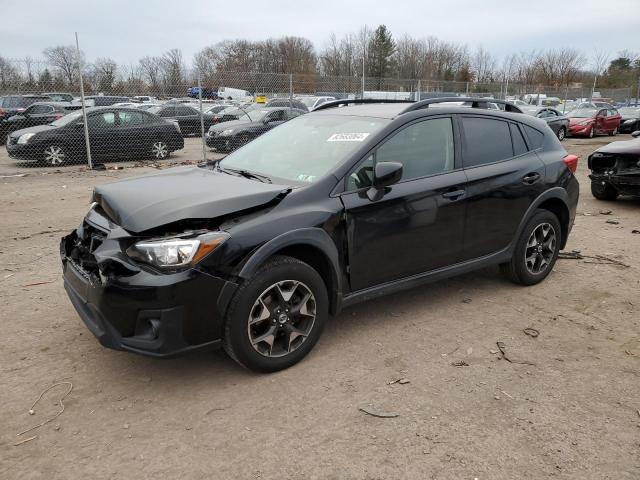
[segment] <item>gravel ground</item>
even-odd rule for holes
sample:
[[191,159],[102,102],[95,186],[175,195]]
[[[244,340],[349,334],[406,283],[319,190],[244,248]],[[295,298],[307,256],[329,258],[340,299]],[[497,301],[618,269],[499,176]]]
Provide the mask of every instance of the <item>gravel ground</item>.
[[[630,232],[640,226],[640,200],[624,198],[610,203],[595,201],[588,191],[586,155],[612,139],[601,137],[591,140],[567,139],[564,147],[581,158],[577,175],[583,187],[576,222],[567,247],[589,255],[605,255],[629,266],[583,260],[559,260],[551,276],[539,286],[524,288],[505,282],[493,268],[393,295],[350,308],[331,321],[316,348],[299,366],[271,375],[258,375],[238,367],[221,352],[196,354],[172,360],[157,360],[102,348],[80,321],[63,290],[58,253],[58,238],[78,225],[87,209],[90,192],[95,185],[154,170],[121,161],[122,170],[88,171],[83,167],[25,168],[0,155],[0,176],[25,171],[28,176],[0,178],[1,223],[0,242],[0,379],[3,389],[0,413],[0,479],[170,478],[418,479],[640,479],[640,236]],[[62,416],[22,437],[15,434],[52,417],[65,386],[49,391],[29,415],[31,405],[46,387],[65,380],[74,383]],[[188,147],[165,165],[199,159],[199,139],[188,139]],[[361,407],[399,414],[394,418],[377,418],[359,411]],[[495,342],[504,342],[509,356],[518,363],[500,360]],[[539,330],[537,339],[523,333],[527,326]]]

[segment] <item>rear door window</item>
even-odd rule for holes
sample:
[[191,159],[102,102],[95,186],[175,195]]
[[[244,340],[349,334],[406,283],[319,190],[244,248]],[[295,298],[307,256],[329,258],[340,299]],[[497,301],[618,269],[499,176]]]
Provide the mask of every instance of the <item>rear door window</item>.
[[198,113],[199,112],[194,109],[186,106],[180,106],[176,107],[176,116],[188,116],[193,115]]
[[118,113],[120,126],[127,127],[138,125],[144,123],[144,114],[140,112],[126,111],[119,111]]
[[464,134],[463,149],[463,159],[464,167],[468,168],[501,161],[513,157],[513,150],[511,136],[508,123],[504,121],[481,117],[462,117],[462,122]]
[[544,134],[538,130],[534,128],[527,125],[523,125],[528,141],[531,151],[542,147],[544,140]]
[[527,152],[527,147],[525,141],[521,132],[519,128],[516,124],[510,124],[510,128],[513,146],[513,152],[514,156],[518,156],[523,154]]

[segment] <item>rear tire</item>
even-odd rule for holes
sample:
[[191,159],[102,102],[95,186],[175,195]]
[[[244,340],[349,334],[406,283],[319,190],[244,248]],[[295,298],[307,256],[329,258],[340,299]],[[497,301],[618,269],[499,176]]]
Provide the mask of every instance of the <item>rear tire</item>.
[[307,264],[297,259],[285,256],[275,256],[264,264],[255,275],[241,286],[233,297],[225,319],[223,347],[229,356],[241,365],[258,372],[273,372],[290,367],[304,358],[318,341],[328,314],[328,297],[325,283],[317,271]]
[[592,194],[596,199],[606,201],[611,201],[616,199],[620,195],[615,188],[608,184],[596,181],[591,181],[591,190]]
[[558,218],[549,210],[537,209],[526,225],[517,241],[513,256],[509,262],[500,265],[502,271],[512,282],[522,285],[533,285],[543,281],[552,270],[557,258],[562,240],[562,232]]
[[161,140],[157,140],[152,143],[151,153],[152,157],[156,160],[163,160],[169,157],[170,152],[167,143]]

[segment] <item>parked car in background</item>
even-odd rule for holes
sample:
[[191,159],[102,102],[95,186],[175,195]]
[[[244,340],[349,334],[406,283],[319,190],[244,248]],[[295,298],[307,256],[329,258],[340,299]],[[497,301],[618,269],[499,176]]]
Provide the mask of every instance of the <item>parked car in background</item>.
[[116,107],[122,107],[135,108],[139,108],[141,104],[133,102],[119,102],[121,103],[116,103],[111,106]]
[[245,90],[227,87],[220,87],[217,92],[218,99],[228,100],[232,100],[239,101],[243,103],[247,103],[253,101],[253,96],[250,92]]
[[300,100],[295,98],[291,99],[287,98],[275,98],[268,101],[263,107],[285,107],[294,108],[305,111],[309,111],[307,105]]
[[[159,116],[166,119],[172,119],[177,122],[183,135],[194,135],[199,136],[201,132],[200,112],[192,106],[179,103],[169,103],[159,106],[150,108],[145,111]],[[213,114],[202,113],[205,133],[214,122],[213,118]]]
[[233,106],[228,104],[219,104],[211,106],[210,106],[205,109],[205,113],[213,114],[217,114]]
[[265,107],[265,108],[249,111],[246,116],[242,116],[239,120],[234,120],[211,126],[208,131],[206,137],[206,143],[209,147],[219,151],[229,152],[246,144],[252,140],[275,127],[284,123],[307,112],[297,109],[277,107]]
[[329,101],[335,100],[335,97],[329,96],[299,96],[295,98],[303,103],[304,103],[308,110],[311,111],[323,104]]
[[628,195],[640,197],[640,130],[632,133],[634,140],[612,142],[599,148],[588,157],[588,166],[591,171],[590,177],[591,181],[591,190],[594,197],[600,200],[614,200],[620,195]]
[[590,108],[594,109],[607,108],[615,108],[610,104],[606,102],[600,101],[588,101],[586,102],[582,102],[577,105],[576,108]]
[[147,110],[153,107],[164,105],[165,104],[159,103],[141,103],[143,104],[138,104],[136,108],[140,109],[141,110]]
[[51,101],[51,98],[43,95],[7,95],[9,96],[0,97],[0,120],[4,119],[23,112],[29,106],[36,102],[45,101]]
[[36,102],[29,106],[22,112],[0,121],[0,144],[4,144],[8,134],[14,131],[34,126],[49,124],[76,109],[66,102]]
[[[165,120],[159,117],[137,109],[111,107],[92,107],[87,109],[87,124],[91,148],[92,158],[99,160],[111,158],[145,158],[164,159],[172,152],[184,147],[184,142],[177,123]],[[64,116],[50,124],[18,130],[9,135],[6,148],[10,158],[41,162],[54,166],[86,158],[86,150],[82,110]]]
[[564,140],[569,130],[569,126],[570,122],[568,117],[564,115],[554,108],[548,107],[543,107],[532,110],[524,110],[524,112],[544,120],[547,124],[554,132],[560,141]]
[[251,118],[247,116],[248,112],[259,109],[264,109],[266,106],[258,104],[252,104],[254,105],[240,106],[230,106],[215,114],[213,114],[213,123],[217,124],[240,119],[241,118]]
[[590,108],[578,108],[570,112],[567,116],[569,119],[569,136],[585,136],[591,138],[600,134],[616,135],[620,126],[621,117],[617,110],[612,107],[598,109]]
[[219,99],[218,94],[216,90],[208,88],[202,88],[202,93],[200,93],[201,89],[198,87],[190,87],[187,91],[187,96],[191,98],[196,98]]
[[52,101],[59,102],[71,102],[74,100],[74,96],[72,94],[61,92],[48,92],[43,94],[44,96],[49,97]]
[[103,346],[161,357],[221,347],[241,365],[262,372],[278,371],[300,362],[318,341],[328,317],[355,303],[497,264],[510,280],[521,285],[536,285],[552,273],[559,252],[566,245],[576,213],[580,185],[574,175],[578,158],[567,153],[543,121],[520,113],[455,107],[433,109],[421,102],[358,105],[326,105],[273,129],[213,165],[168,169],[153,175],[96,186],[92,206],[80,226],[60,241],[60,250],[65,288],[77,312]]
[[[130,98],[125,96],[96,95],[95,96],[85,96],[85,101],[87,105],[92,106],[98,107],[103,106],[111,106],[117,103],[130,102]],[[81,99],[76,99],[75,102],[81,103]]]
[[631,133],[635,131],[640,130],[640,106],[635,107],[624,107],[617,109],[621,116],[621,121],[619,129],[620,133]]
[[158,99],[156,97],[143,95],[138,95],[133,97],[132,96],[132,101],[140,103],[143,103],[147,104],[152,103],[156,103]]

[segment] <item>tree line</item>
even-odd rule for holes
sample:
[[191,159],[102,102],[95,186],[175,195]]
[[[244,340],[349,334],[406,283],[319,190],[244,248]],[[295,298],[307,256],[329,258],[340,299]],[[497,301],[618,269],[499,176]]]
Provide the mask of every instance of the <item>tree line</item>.
[[291,74],[311,78],[341,77],[350,81],[362,77],[363,71],[368,80],[367,89],[382,89],[389,79],[405,79],[429,81],[455,81],[476,84],[511,83],[531,86],[542,85],[562,88],[577,82],[590,82],[597,73],[599,87],[629,87],[636,84],[640,75],[640,56],[625,49],[609,61],[608,56],[599,51],[591,57],[576,49],[563,47],[555,49],[514,53],[500,59],[481,45],[471,50],[467,45],[443,40],[433,36],[417,39],[406,34],[396,39],[384,24],[374,29],[367,27],[339,37],[333,33],[319,50],[306,38],[288,36],[257,41],[241,40],[226,40],[202,49],[189,61],[185,60],[180,49],[172,49],[161,55],[143,57],[133,65],[119,64],[113,58],[98,58],[88,63],[82,54],[79,59],[74,46],[54,46],[43,50],[44,63],[28,57],[18,62],[0,56],[0,87],[4,90],[18,86],[23,90],[77,89],[78,81],[78,62],[82,63],[83,77],[89,91],[150,91],[171,94],[184,91],[184,84],[197,85],[198,79],[204,85],[216,87],[232,72]]

